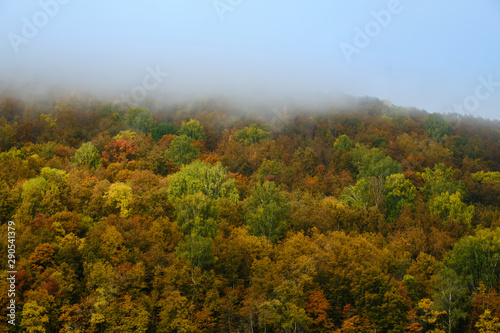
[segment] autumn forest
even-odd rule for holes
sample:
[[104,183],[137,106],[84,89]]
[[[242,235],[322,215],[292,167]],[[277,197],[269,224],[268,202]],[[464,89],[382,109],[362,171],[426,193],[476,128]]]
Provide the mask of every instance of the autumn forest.
[[[470,116],[434,114],[369,97],[353,99],[350,103],[319,110],[285,109],[272,112],[240,112],[220,100],[196,100],[185,105],[128,107],[80,97],[31,101],[11,96],[0,98],[0,161],[1,283],[2,332],[450,332],[500,332],[500,122]],[[15,296],[9,296],[8,255],[15,252]],[[11,299],[15,299],[15,326],[9,321]],[[10,225],[16,236],[7,237]]]

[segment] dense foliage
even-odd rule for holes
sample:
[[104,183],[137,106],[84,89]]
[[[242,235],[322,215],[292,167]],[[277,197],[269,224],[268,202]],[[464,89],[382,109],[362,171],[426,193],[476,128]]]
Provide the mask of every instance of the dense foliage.
[[[0,222],[6,232],[8,220],[16,223],[16,327],[9,327],[5,318],[0,325],[1,331],[31,332],[375,332],[499,332],[500,323],[500,122],[459,116],[431,114],[414,109],[391,106],[376,99],[361,100],[348,108],[317,112],[246,116],[210,102],[164,110],[128,109],[83,99],[30,103],[7,96],[0,101]],[[1,239],[2,290],[7,290],[7,236]],[[6,318],[8,298],[4,291],[0,296],[2,316]]]

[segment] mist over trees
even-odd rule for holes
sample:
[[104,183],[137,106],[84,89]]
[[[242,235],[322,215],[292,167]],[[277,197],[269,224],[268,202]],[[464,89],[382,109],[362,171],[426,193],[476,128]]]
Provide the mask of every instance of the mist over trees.
[[[500,121],[457,115],[430,114],[419,109],[395,106],[375,98],[360,98],[326,108],[296,108],[243,110],[216,100],[200,100],[177,105],[130,108],[89,98],[30,100],[4,95],[0,101],[0,220],[5,231],[9,220],[16,223],[16,327],[0,322],[1,331],[26,332],[374,332],[498,332],[500,324]],[[3,260],[1,285],[7,290],[7,260]],[[8,296],[1,293],[2,314],[6,319]],[[8,237],[1,238],[2,253],[6,253]]]

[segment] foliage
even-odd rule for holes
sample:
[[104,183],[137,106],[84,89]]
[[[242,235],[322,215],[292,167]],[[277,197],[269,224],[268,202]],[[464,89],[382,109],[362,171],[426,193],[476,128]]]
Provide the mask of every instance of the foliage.
[[245,127],[237,132],[236,136],[239,141],[240,142],[245,145],[249,145],[257,143],[262,140],[264,140],[268,138],[271,133],[267,130],[258,126],[256,122],[248,127]]
[[104,147],[104,151],[102,153],[102,158],[105,163],[120,163],[130,161],[135,158],[135,154],[139,151],[139,147],[133,142],[120,139],[118,140],[114,140],[112,141]]
[[414,208],[414,201],[416,197],[416,189],[414,185],[401,174],[394,174],[387,177],[384,187],[385,197],[384,206],[387,213],[387,217],[388,221],[392,221],[398,217],[399,217],[404,205],[406,204]]
[[100,154],[96,147],[90,142],[82,143],[82,146],[77,150],[75,154],[72,158],[72,163],[78,167],[86,167],[90,169],[96,169],[101,163],[101,159]]
[[169,148],[165,150],[165,157],[170,160],[172,160],[175,164],[179,166],[187,164],[199,157],[200,153],[199,149],[193,145],[193,140],[189,137],[185,135],[175,136],[175,137],[170,144]]
[[153,129],[151,134],[152,134],[153,139],[157,142],[165,135],[171,134],[176,135],[178,134],[179,128],[174,124],[167,122],[163,122],[165,123],[160,123],[158,126]]
[[245,203],[246,214],[245,219],[251,233],[260,236],[265,236],[270,242],[276,242],[282,238],[287,228],[286,218],[288,214],[289,208],[284,196],[280,193],[280,189],[272,182],[267,181],[262,184],[257,184],[252,191],[252,196],[247,199]]
[[188,165],[183,166],[180,171],[173,175],[169,176],[169,186],[168,191],[169,199],[173,201],[184,196],[194,194],[200,192],[211,199],[227,198],[235,203],[238,199],[238,195],[236,189],[236,183],[235,179],[230,179],[227,174],[227,170],[219,163],[213,166],[200,161],[196,161]]
[[[278,120],[267,121],[268,114],[242,116],[228,106],[211,102],[154,111],[155,122],[147,109],[125,109],[93,100],[77,99],[23,102],[11,97],[0,101],[0,221],[6,233],[15,229],[15,238],[3,237],[2,248],[16,251],[16,328],[0,321],[0,331],[33,332],[479,332],[497,331],[500,315],[500,206],[498,177],[500,170],[500,129],[498,121],[434,115],[412,108],[399,107],[373,99],[353,100],[348,113],[333,108],[328,112],[308,112],[290,109]],[[1,261],[1,290],[9,290],[8,261]],[[1,293],[1,313],[6,319],[9,296]]]
[[481,183],[500,184],[500,172],[489,172],[479,171],[481,172],[474,173],[471,175],[473,180],[477,181]]
[[435,165],[433,171],[429,168],[425,168],[423,173],[419,173],[425,181],[425,185],[422,189],[423,193],[430,198],[434,196],[438,196],[446,192],[451,193],[456,193],[457,191],[464,192],[463,186],[453,179],[454,171],[452,168],[446,168],[444,164],[440,163]]
[[352,141],[347,135],[343,134],[344,135],[339,136],[334,143],[334,149],[343,149],[347,151],[350,151],[354,146],[354,145]]
[[438,142],[443,141],[447,136],[451,134],[451,125],[445,121],[441,115],[436,113],[430,115],[427,119],[425,123],[425,127],[427,132],[432,138]]
[[22,315],[23,315],[21,325],[26,331],[31,333],[40,332],[46,332],[46,325],[49,321],[49,318],[47,314],[47,310],[45,307],[41,306],[35,301],[30,301],[25,304],[23,308]]
[[452,251],[448,252],[444,261],[445,266],[453,270],[458,276],[462,282],[466,284],[471,292],[476,291],[482,282],[491,289],[496,287],[500,282],[500,268],[497,263],[500,261],[500,229],[493,230],[487,229],[477,231],[476,236],[465,236],[456,243]]
[[199,121],[194,119],[190,119],[190,120],[186,122],[182,122],[179,132],[180,136],[184,135],[194,140],[204,140],[207,138],[205,132],[204,134],[204,129],[201,125]]
[[365,210],[372,206],[378,206],[382,200],[383,192],[383,183],[382,179],[373,177],[367,178],[362,178],[358,180],[354,186],[350,185],[344,188],[343,194],[341,195],[341,199],[352,207],[355,208],[361,208]]
[[358,145],[352,149],[352,158],[358,170],[358,178],[375,177],[385,180],[386,177],[392,174],[401,173],[401,165],[383,153],[380,149],[376,148],[369,149],[365,146]]
[[125,116],[125,121],[130,128],[136,130],[140,131],[144,133],[149,133],[154,125],[154,121],[152,115],[150,111],[144,108],[130,108],[127,112]]
[[121,216],[126,217],[129,215],[132,198],[132,191],[131,187],[126,184],[119,182],[111,184],[109,189],[105,196],[108,204],[119,209]]
[[467,315],[467,309],[469,300],[467,293],[467,288],[454,271],[445,267],[437,277],[437,289],[434,298],[437,310],[444,312],[441,319],[444,326],[448,332],[454,332],[456,328],[462,326]]
[[461,195],[458,191],[453,194],[446,192],[430,200],[429,205],[431,213],[437,215],[445,224],[449,223],[453,221],[458,221],[468,226],[470,225],[474,212],[474,206],[468,206],[461,201]]

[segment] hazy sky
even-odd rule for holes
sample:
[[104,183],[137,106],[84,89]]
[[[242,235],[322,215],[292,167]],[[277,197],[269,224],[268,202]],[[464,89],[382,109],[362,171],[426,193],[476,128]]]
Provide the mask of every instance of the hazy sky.
[[185,94],[196,96],[243,96],[256,100],[271,96],[287,99],[322,99],[344,94],[359,96],[367,95],[389,100],[398,105],[413,106],[432,112],[454,111],[500,119],[500,0],[454,1],[409,0],[371,1],[349,0],[310,1],[258,0],[169,0],[165,1],[89,0],[49,0],[33,1],[1,0],[0,5],[0,79],[12,86],[32,87],[33,83],[75,90],[101,91],[140,102],[144,94],[170,96]]

